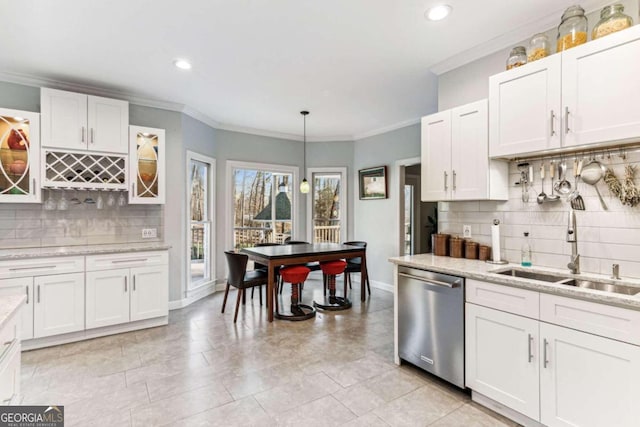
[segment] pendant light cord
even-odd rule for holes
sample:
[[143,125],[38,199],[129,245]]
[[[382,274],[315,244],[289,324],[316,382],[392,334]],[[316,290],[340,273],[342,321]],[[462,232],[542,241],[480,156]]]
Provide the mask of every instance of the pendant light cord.
[[303,178],[306,178],[306,116],[308,113],[306,114],[305,115],[303,111]]

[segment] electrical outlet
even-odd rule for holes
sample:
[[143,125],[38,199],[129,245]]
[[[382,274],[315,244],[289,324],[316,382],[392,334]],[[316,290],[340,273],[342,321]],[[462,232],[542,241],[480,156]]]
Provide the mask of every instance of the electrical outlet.
[[142,229],[142,238],[157,238],[157,229],[155,228],[144,228],[146,229]]
[[463,237],[466,238],[470,238],[472,237],[471,226],[469,225],[463,225]]

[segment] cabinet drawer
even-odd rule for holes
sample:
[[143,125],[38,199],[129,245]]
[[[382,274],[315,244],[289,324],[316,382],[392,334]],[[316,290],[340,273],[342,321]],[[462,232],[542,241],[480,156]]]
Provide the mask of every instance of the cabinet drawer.
[[6,405],[15,404],[20,391],[20,366],[21,360],[20,343],[16,340],[9,348],[2,362],[0,362],[0,405]]
[[543,321],[625,342],[640,346],[640,311],[631,310],[613,306],[547,294],[540,294],[540,319]]
[[18,332],[18,317],[15,313],[8,322],[4,325],[0,331],[0,366],[4,366],[4,362],[5,362],[10,351],[15,344],[19,341]]
[[471,279],[467,279],[466,284],[466,300],[475,304],[484,306],[511,313],[536,319],[539,319],[539,300],[540,296],[538,292],[501,285],[478,281]]
[[80,256],[78,257],[63,257],[47,258],[25,259],[6,261],[0,261],[0,279],[34,276],[48,275],[69,273],[84,272],[84,257]]
[[168,265],[168,251],[154,251],[152,252],[138,252],[88,256],[86,258],[86,271],[95,271],[119,268],[140,267],[160,265]]

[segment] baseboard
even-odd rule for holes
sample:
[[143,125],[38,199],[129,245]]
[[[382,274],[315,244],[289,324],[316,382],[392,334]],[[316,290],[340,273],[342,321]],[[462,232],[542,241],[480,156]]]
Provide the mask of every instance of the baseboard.
[[185,298],[179,300],[169,301],[169,310],[174,310],[184,308],[197,301],[210,295],[215,292],[219,291],[224,290],[225,284],[223,280],[216,280],[216,282],[212,282],[206,285],[200,287],[195,290],[190,292],[189,296]]
[[472,400],[477,403],[492,410],[493,411],[508,418],[525,427],[544,427],[542,424],[512,409],[505,406],[486,396],[472,390]]
[[32,350],[47,347],[64,344],[101,337],[111,335],[154,327],[168,325],[168,316],[163,316],[155,318],[125,323],[122,324],[90,329],[64,334],[47,337],[31,339],[22,341],[22,351]]
[[[384,282],[372,280],[370,280],[370,286],[373,288],[392,293],[394,292],[394,288],[393,285]],[[355,287],[356,282],[359,287],[360,285],[359,274],[357,279],[356,280],[356,275],[352,275],[352,280]]]

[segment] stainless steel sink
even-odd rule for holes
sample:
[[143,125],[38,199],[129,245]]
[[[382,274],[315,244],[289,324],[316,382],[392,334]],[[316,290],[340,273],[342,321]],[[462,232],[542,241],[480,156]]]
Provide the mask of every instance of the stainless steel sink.
[[538,272],[519,269],[509,269],[504,271],[496,272],[497,274],[515,277],[524,278],[541,281],[548,282],[557,282],[567,278],[561,275],[556,275],[549,273],[542,273]]
[[634,295],[640,292],[640,288],[623,285],[606,283],[591,281],[587,280],[573,279],[567,279],[559,282],[559,284],[597,290],[602,291],[609,292],[626,295]]

